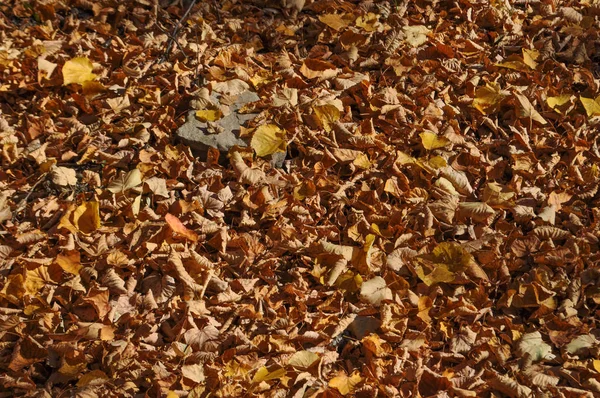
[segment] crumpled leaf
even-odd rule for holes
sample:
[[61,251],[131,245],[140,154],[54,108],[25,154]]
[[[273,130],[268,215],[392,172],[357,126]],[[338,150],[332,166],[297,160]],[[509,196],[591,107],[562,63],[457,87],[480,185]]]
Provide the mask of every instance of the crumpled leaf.
[[494,82],[486,83],[486,86],[480,87],[475,91],[475,98],[473,101],[473,106],[483,114],[487,115],[498,111],[503,101],[508,95],[507,91],[502,90],[498,84]]

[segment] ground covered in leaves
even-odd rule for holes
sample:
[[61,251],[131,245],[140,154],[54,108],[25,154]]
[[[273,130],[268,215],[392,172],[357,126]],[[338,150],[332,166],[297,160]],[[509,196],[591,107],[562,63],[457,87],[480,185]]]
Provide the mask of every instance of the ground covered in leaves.
[[[600,6],[596,0],[486,1],[307,1],[300,13],[290,1],[199,1],[182,20],[190,1],[114,0],[19,0],[0,3],[0,387],[2,396],[72,397],[288,397],[592,397],[600,395],[600,331],[596,322],[600,300],[599,237]],[[192,109],[199,122],[216,128],[238,96],[250,91],[259,97],[239,111],[256,115],[238,132],[245,145],[194,152],[174,134]]]

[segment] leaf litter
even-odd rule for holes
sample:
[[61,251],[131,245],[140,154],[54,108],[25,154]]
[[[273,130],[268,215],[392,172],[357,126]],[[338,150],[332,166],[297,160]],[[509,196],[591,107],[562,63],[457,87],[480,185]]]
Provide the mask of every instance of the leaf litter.
[[[34,0],[0,3],[0,159],[0,390],[5,396],[330,397],[396,397],[595,396],[600,394],[600,331],[596,325],[599,273],[599,124],[598,5],[591,2],[278,1],[270,0],[186,2]],[[211,135],[223,134],[221,125],[244,94],[253,98],[238,110],[242,124],[228,146],[208,145],[200,155],[174,134],[191,115]],[[283,162],[270,162],[271,156],[281,154]]]

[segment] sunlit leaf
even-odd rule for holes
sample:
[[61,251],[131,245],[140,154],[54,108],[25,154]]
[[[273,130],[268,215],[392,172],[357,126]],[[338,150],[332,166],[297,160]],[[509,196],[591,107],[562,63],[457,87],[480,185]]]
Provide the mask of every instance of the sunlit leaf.
[[198,242],[198,234],[193,231],[189,230],[177,217],[169,213],[165,216],[165,220],[171,229],[176,233],[180,235],[193,242]]
[[285,152],[286,150],[285,131],[273,124],[265,124],[260,126],[255,130],[251,142],[251,146],[255,151],[257,155],[262,157],[270,155],[276,152]]
[[139,169],[135,168],[125,174],[121,173],[119,177],[115,178],[108,187],[108,190],[113,193],[123,193],[142,184],[141,173]]
[[414,47],[418,47],[424,44],[428,41],[428,36],[431,32],[427,27],[420,25],[414,25],[412,26],[407,26],[403,27],[403,31],[405,34],[405,40],[410,46]]
[[288,361],[288,365],[292,366],[298,369],[307,369],[317,361],[320,359],[320,356],[314,352],[303,350],[304,351],[299,351],[294,354]]
[[353,393],[356,389],[357,385],[362,382],[362,378],[358,372],[354,372],[350,377],[343,373],[333,378],[329,382],[329,387],[337,389],[342,395],[347,395]]
[[204,110],[197,110],[195,114],[198,119],[203,122],[213,122],[222,118],[223,116],[222,112],[220,110],[216,109],[206,109]]
[[547,124],[547,122],[536,110],[530,102],[527,97],[519,93],[514,93],[515,97],[518,101],[521,107],[519,109],[519,113],[521,117],[528,118],[537,122],[543,125]]
[[587,115],[589,117],[596,116],[600,116],[600,97],[597,97],[595,100],[591,98],[580,97],[580,100],[584,107]]
[[426,131],[418,135],[421,137],[422,144],[425,149],[429,150],[442,148],[448,145],[451,142],[446,138],[429,131]]
[[314,106],[313,108],[319,122],[326,132],[331,132],[333,124],[339,120],[341,113],[337,107],[331,104],[324,104],[326,105]]
[[82,84],[89,81],[93,81],[97,76],[92,72],[93,68],[92,62],[86,57],[77,57],[66,61],[62,69],[63,79],[63,84],[66,85],[74,83],[78,84]]

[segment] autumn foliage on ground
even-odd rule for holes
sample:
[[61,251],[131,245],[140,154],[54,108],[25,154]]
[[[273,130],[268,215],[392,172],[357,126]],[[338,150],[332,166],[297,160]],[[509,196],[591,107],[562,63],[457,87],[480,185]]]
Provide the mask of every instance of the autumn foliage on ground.
[[[596,325],[600,300],[599,237],[600,6],[596,0],[388,1],[308,0],[300,13],[289,2],[237,0],[207,1],[96,0],[0,1],[0,387],[2,396],[61,397],[505,397],[592,397],[600,395],[600,331]],[[191,110],[199,121],[216,126],[239,95],[250,90],[260,99],[244,105],[239,112],[257,114],[238,132],[245,145],[196,152],[175,136]],[[285,153],[285,161],[275,165],[273,156]]]

